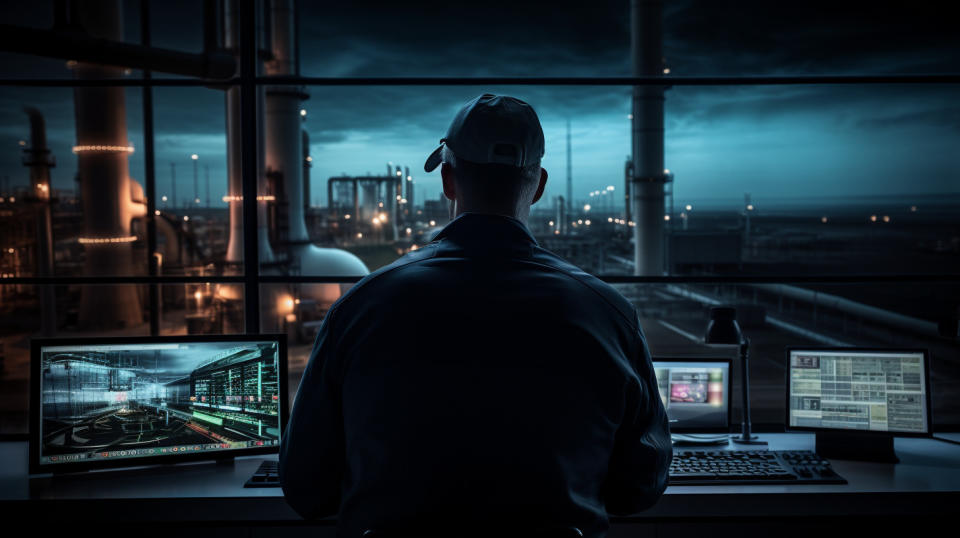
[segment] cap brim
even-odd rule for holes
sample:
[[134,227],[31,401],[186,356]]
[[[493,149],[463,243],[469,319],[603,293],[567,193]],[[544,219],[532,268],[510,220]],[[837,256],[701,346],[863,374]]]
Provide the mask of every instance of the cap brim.
[[424,170],[427,172],[431,172],[435,169],[441,164],[442,160],[441,152],[442,154],[443,143],[437,149],[433,151],[427,159],[424,166]]

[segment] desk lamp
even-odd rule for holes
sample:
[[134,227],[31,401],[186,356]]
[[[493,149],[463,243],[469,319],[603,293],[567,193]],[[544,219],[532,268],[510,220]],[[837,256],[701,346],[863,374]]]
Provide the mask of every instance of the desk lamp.
[[718,346],[725,345],[738,345],[742,372],[742,387],[743,413],[742,434],[731,438],[734,443],[755,445],[766,444],[768,442],[758,440],[758,436],[752,435],[750,407],[748,359],[750,339],[744,337],[736,320],[736,309],[732,307],[712,307],[710,314],[710,318],[704,339],[705,344]]

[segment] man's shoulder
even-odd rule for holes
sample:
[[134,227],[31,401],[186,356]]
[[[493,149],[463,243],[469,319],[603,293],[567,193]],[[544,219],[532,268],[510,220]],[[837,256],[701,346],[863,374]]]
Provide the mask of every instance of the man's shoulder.
[[533,261],[555,271],[578,283],[585,288],[590,290],[602,300],[608,304],[622,315],[631,327],[636,327],[636,313],[634,305],[619,291],[611,285],[548,250],[538,246],[534,250]]

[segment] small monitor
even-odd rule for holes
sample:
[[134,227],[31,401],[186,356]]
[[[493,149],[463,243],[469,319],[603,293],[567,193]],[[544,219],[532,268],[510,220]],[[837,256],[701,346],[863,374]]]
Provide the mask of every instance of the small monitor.
[[286,423],[287,356],[285,335],[225,335],[151,337],[36,339],[32,341],[31,375],[30,473],[69,472],[112,467],[125,467],[278,452],[281,433]]
[[787,425],[788,429],[820,431],[880,432],[899,435],[929,435],[931,431],[929,364],[927,351],[918,349],[814,348],[789,348],[787,352]]
[[730,393],[730,360],[725,358],[654,358],[653,363],[661,399],[668,415],[671,431],[677,433],[728,433],[730,424],[729,419],[731,402]]

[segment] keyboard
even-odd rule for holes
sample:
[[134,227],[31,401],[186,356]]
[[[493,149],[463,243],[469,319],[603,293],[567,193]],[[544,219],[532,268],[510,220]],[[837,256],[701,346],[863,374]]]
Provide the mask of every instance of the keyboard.
[[669,484],[674,485],[762,485],[785,484],[847,484],[845,480],[832,469],[829,462],[812,451],[774,451],[770,450],[758,451],[724,450],[709,451],[695,450],[675,451],[669,472]]
[[265,460],[260,465],[255,473],[249,478],[243,486],[246,488],[280,487],[278,469],[278,461],[272,460]]

